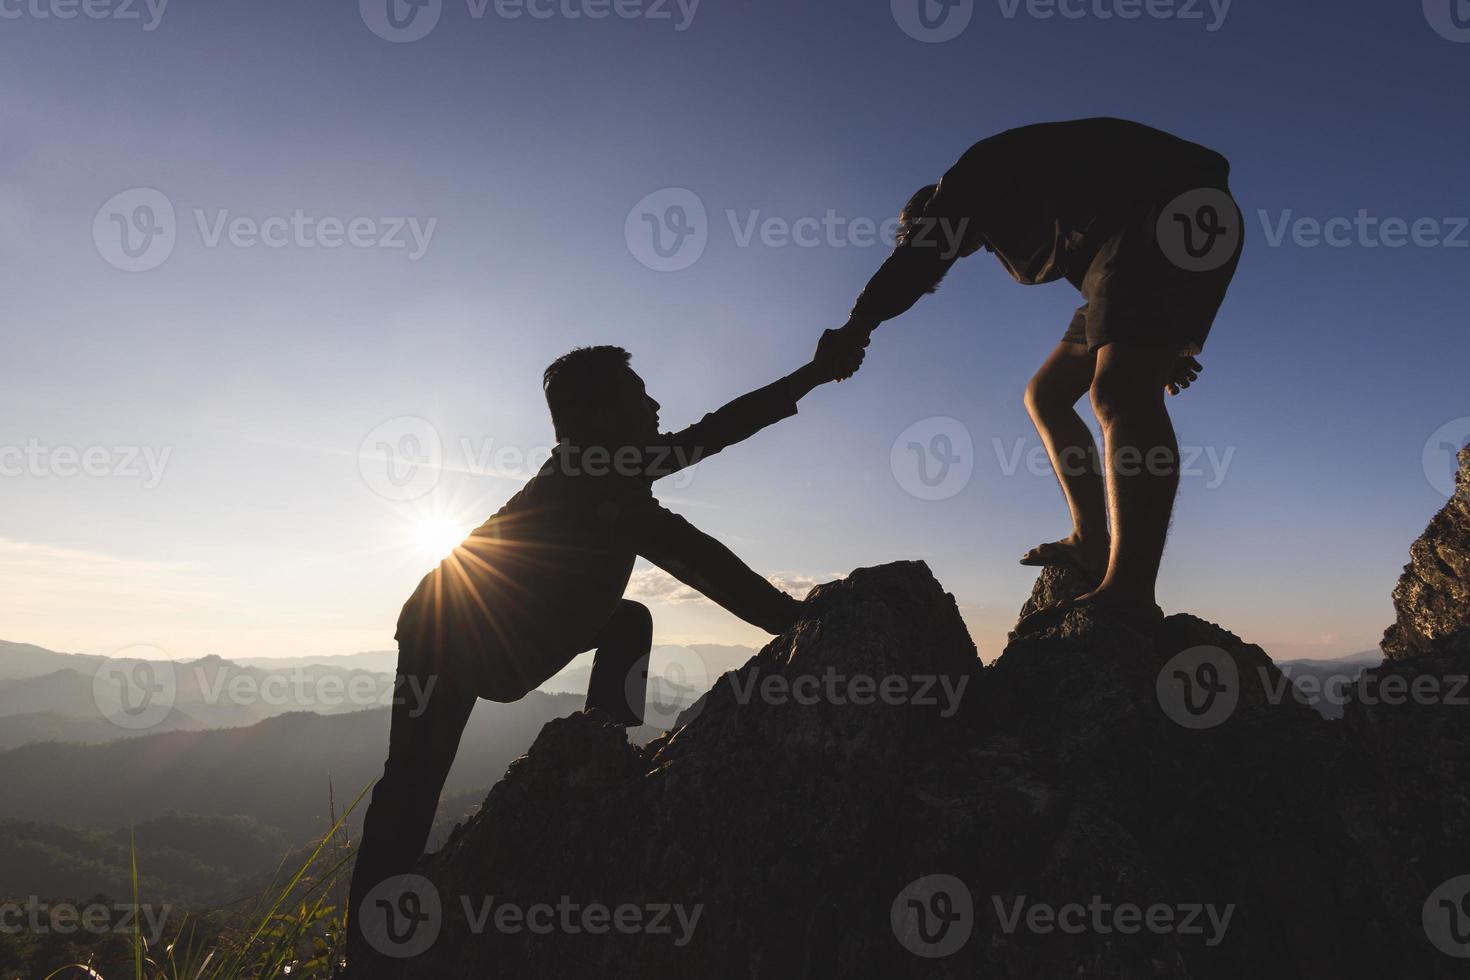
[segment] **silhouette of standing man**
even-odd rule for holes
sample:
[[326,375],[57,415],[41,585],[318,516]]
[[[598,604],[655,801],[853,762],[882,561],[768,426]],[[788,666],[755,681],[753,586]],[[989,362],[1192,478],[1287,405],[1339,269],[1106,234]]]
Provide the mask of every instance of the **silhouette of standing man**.
[[[1228,161],[1213,151],[1135,122],[1103,118],[1025,126],[975,143],[937,184],[921,188],[903,208],[896,249],[863,291],[843,328],[825,332],[822,344],[848,353],[866,347],[873,331],[934,290],[955,261],[983,249],[994,253],[1014,279],[1026,286],[1066,279],[1085,297],[1060,342],[1027,385],[1025,401],[1071,510],[1073,534],[1035,548],[1021,559],[1024,565],[1072,565],[1096,583],[1094,590],[1060,607],[1040,611],[1017,626],[1024,633],[1079,603],[1098,604],[1143,629],[1161,620],[1155,586],[1178,484],[1178,447],[1163,395],[1187,389],[1201,370],[1199,355],[1238,263],[1242,236],[1239,212],[1228,192]],[[1075,404],[1088,393],[1104,436],[1106,467]]]

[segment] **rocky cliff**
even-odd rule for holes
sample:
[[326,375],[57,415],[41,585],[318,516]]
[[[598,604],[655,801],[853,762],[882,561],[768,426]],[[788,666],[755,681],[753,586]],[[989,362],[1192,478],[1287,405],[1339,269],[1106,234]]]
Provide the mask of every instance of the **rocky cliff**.
[[[1303,705],[1267,655],[1216,624],[1177,614],[1151,639],[1083,608],[1046,632],[1015,639],[992,666],[981,667],[954,603],[921,562],[862,569],[812,592],[804,620],[718,684],[671,732],[640,748],[601,716],[581,714],[550,723],[443,851],[425,860],[402,908],[419,922],[392,974],[418,977],[625,978],[979,977],[1010,978],[1466,977],[1470,970],[1470,847],[1470,706],[1465,706],[1468,453],[1458,495],[1429,526],[1395,595],[1400,618],[1384,644],[1393,659],[1367,676],[1338,724]],[[1035,603],[1076,587],[1051,569],[1038,579]]]

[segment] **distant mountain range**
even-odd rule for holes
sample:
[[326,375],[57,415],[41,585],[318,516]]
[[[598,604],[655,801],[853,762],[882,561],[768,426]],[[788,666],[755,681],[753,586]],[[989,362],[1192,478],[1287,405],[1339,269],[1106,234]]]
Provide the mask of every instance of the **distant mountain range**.
[[[0,641],[0,750],[45,740],[92,744],[149,733],[243,727],[296,710],[331,715],[387,705],[391,696],[397,653],[388,650],[319,657],[223,659],[214,655],[187,661],[157,662],[52,651],[29,644]],[[656,647],[649,672],[673,697],[695,699],[724,672],[738,668],[756,652],[749,647],[712,644]],[[585,694],[592,668],[580,665],[561,672],[541,687],[543,694]],[[124,699],[136,700],[140,689],[166,686],[167,709],[139,715],[136,704],[124,705]]]
[[1329,660],[1295,660],[1282,662],[1277,665],[1283,674],[1290,679],[1310,705],[1327,719],[1339,719],[1343,716],[1346,702],[1345,693],[1365,670],[1376,667],[1384,661],[1382,650],[1369,650]]
[[[0,837],[0,895],[126,893],[129,827],[136,828],[141,874],[156,899],[225,902],[269,878],[281,856],[299,849],[330,826],[329,791],[339,813],[381,773],[387,744],[395,653],[380,651],[316,658],[202,659],[161,663],[53,651],[29,644],[0,641]],[[480,701],[471,716],[441,804],[436,841],[477,804],[547,721],[582,709],[590,666],[559,674],[552,684],[511,705]],[[660,647],[651,660],[661,697],[687,707],[726,670],[744,663],[754,651],[739,646]],[[165,691],[164,710],[140,714],[131,682]],[[630,733],[637,742],[659,733],[647,727]],[[360,824],[361,807],[347,823]]]

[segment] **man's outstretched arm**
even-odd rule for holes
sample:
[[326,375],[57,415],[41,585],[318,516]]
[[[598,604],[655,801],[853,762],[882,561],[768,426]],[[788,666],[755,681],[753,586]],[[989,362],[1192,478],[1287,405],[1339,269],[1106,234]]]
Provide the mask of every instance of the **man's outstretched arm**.
[[796,414],[798,402],[819,385],[853,373],[862,364],[863,352],[859,349],[849,352],[820,351],[814,359],[778,381],[737,398],[681,431],[663,435],[654,458],[649,460],[647,476],[654,479],[670,475],[751,436],[770,425]]
[[798,618],[801,602],[770,584],[719,541],[697,529],[685,519],[661,506],[651,495],[625,503],[617,517],[618,530],[637,553],[655,564],[683,583],[698,591],[741,619],[775,635],[783,632]]
[[883,322],[898,317],[913,307],[923,295],[933,292],[960,256],[965,245],[978,240],[968,215],[973,209],[967,202],[974,184],[969,168],[958,166],[945,176],[925,206],[923,214],[906,221],[895,248],[858,297],[843,328],[825,331],[819,350],[838,357],[866,347],[872,332]]

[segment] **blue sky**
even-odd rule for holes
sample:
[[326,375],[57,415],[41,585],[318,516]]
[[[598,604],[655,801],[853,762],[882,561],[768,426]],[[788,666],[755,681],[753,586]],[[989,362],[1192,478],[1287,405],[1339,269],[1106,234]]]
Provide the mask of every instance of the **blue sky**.
[[[1172,403],[1182,444],[1198,452],[1199,474],[1185,478],[1160,593],[1165,606],[1218,620],[1279,657],[1334,655],[1372,647],[1392,614],[1388,597],[1410,542],[1444,500],[1445,443],[1470,437],[1466,392],[1467,134],[1457,104],[1470,76],[1470,48],[1444,0],[1322,5],[1068,3],[1066,17],[1041,3],[976,2],[960,34],[936,44],[906,34],[907,2],[703,1],[694,5],[562,0],[525,7],[442,0],[434,28],[415,42],[391,42],[373,5],[177,1],[91,9],[128,17],[58,19],[66,0],[6,0],[0,23],[0,296],[6,315],[0,421],[0,637],[98,653],[145,641],[177,656],[339,653],[390,646],[395,614],[446,531],[478,524],[520,485],[473,464],[500,448],[529,454],[551,441],[538,381],[543,365],[575,344],[621,342],[674,423],[796,368],[824,327],[837,325],[886,250],[864,235],[980,137],[1027,122],[1098,115],[1132,117],[1222,150],[1246,218],[1246,254],[1205,353],[1203,382]],[[960,264],[939,293],[879,332],[860,376],[812,394],[798,417],[704,465],[662,498],[763,570],[797,586],[891,559],[924,557],[960,602],[985,657],[996,655],[1032,580],[1015,557],[1068,529],[1055,481],[1023,463],[1036,441],[1020,393],[1080,301],[1066,284],[1023,289],[983,254]],[[687,189],[704,209],[704,253],[678,272],[648,269],[624,230],[635,204],[668,188]],[[916,498],[890,457],[896,439],[912,426],[970,438],[969,480],[943,501]],[[373,476],[359,452],[371,433],[431,423],[447,466],[415,501]],[[662,642],[761,642],[759,633],[641,573]],[[110,215],[143,221],[141,187],[172,209],[173,248],[154,268],[127,272]],[[1417,239],[1392,247],[1371,231],[1312,246],[1311,224],[1360,215],[1418,227]],[[782,243],[781,227],[827,218],[815,244]],[[71,474],[63,447],[92,453],[93,473]]]

